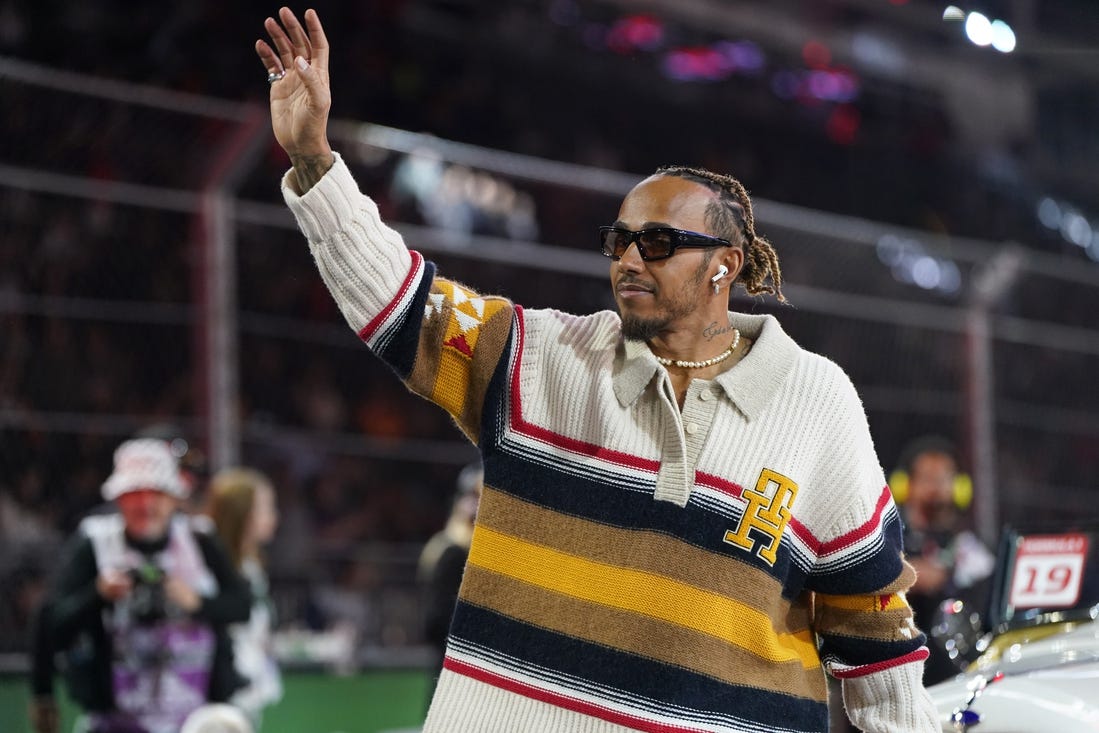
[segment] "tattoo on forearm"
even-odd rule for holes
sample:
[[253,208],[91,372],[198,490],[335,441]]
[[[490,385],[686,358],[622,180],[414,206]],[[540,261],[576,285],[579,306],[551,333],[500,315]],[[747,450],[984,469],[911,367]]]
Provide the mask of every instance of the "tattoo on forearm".
[[710,324],[701,332],[708,342],[709,341],[718,336],[733,332],[736,328],[733,326],[728,324],[722,325],[715,321]]
[[307,155],[303,156],[290,156],[301,195],[305,193],[313,187],[324,175],[329,169],[333,162],[331,156],[325,155]]

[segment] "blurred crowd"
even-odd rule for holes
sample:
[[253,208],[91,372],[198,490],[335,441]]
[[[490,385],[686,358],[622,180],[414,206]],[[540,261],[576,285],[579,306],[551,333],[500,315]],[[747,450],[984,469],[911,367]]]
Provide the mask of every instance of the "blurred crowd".
[[[945,99],[867,81],[855,102],[860,133],[848,145],[825,133],[831,103],[805,104],[777,97],[766,73],[740,77],[723,84],[668,79],[644,53],[625,53],[591,36],[609,31],[626,10],[561,0],[496,5],[468,0],[371,0],[349,4],[324,0],[313,4],[327,21],[333,52],[332,71],[338,95],[334,118],[364,120],[500,149],[631,172],[643,172],[670,162],[689,161],[736,173],[756,196],[957,235],[1016,240],[1054,251],[1070,251],[1063,238],[1040,227],[1033,210],[1042,187],[1072,198],[1071,181],[1044,182],[1025,172],[1027,161],[1060,154],[1066,166],[1079,163],[1078,155],[1097,155],[1080,108],[1044,99],[1035,118],[1058,130],[1057,147],[1037,138],[997,141],[993,150],[970,150]],[[235,100],[264,99],[267,89],[251,48],[264,17],[277,11],[277,4],[196,2],[164,8],[139,7],[109,0],[75,4],[50,0],[32,3],[10,0],[0,6],[0,52],[62,68]],[[201,164],[201,158],[173,159],[141,155],[144,178],[163,184]],[[96,145],[70,133],[77,154],[104,169],[119,163],[102,159],[112,124],[95,126]],[[669,42],[687,46],[715,40],[669,21],[662,30]],[[801,63],[771,48],[765,73]],[[1096,21],[1083,15],[1055,30],[1062,34]],[[548,242],[563,233],[550,228]],[[169,129],[152,139],[172,137]],[[824,15],[821,22],[843,22]]]
[[[756,196],[952,234],[1019,241],[1036,250],[1064,251],[1063,239],[1047,237],[1018,191],[989,185],[952,144],[949,120],[931,108],[913,109],[903,130],[890,122],[871,135],[875,100],[868,99],[866,139],[844,147],[814,133],[806,110],[791,108],[781,124],[748,121],[732,103],[705,104],[713,89],[660,82],[645,90],[621,58],[589,76],[586,50],[561,39],[562,64],[529,55],[501,64],[502,45],[471,50],[462,39],[419,36],[402,0],[373,0],[359,3],[316,3],[332,34],[334,83],[341,91],[335,117],[371,121],[505,150],[623,171],[648,171],[661,164],[683,161],[734,172]],[[0,189],[0,305],[0,380],[0,585],[0,651],[17,650],[59,543],[97,502],[118,440],[166,420],[201,443],[196,367],[194,251],[195,225],[188,215]],[[379,621],[378,589],[394,581],[413,583],[414,566],[378,563],[374,544],[419,546],[446,523],[456,474],[468,459],[447,416],[401,394],[396,381],[343,326],[297,234],[246,226],[239,232],[240,380],[245,459],[272,477],[282,517],[269,559],[273,596],[283,619],[322,629],[343,621],[385,642],[417,641]],[[0,2],[0,53],[71,69],[236,100],[259,99],[268,92],[250,46],[275,4],[203,2],[170,4]],[[1068,412],[1090,399],[1096,357],[1034,346],[1013,355],[1009,343],[996,359],[998,388],[1009,400],[1008,421],[1001,434],[1001,472],[1022,496],[1032,482],[1079,487],[1099,473],[1098,428],[1085,420],[1058,433],[1026,420],[1025,401],[1042,401]],[[127,121],[81,117],[82,133],[59,131],[42,144],[42,117],[20,103],[19,87],[3,87],[4,163],[45,167],[97,178],[185,188],[198,186],[203,158],[186,154],[204,137],[149,124],[141,137]],[[469,229],[587,249],[592,228],[614,214],[609,202],[573,191],[528,186],[518,218],[479,218]],[[448,275],[512,296],[529,306],[554,305],[584,312],[611,305],[602,283],[536,271],[511,268],[443,257]],[[796,312],[785,314],[802,343],[841,362],[861,387],[890,386],[880,361],[865,358],[865,332],[819,329],[820,321]],[[907,381],[941,396],[963,388],[961,338],[928,343],[912,335],[903,369],[920,364]],[[1004,307],[1026,316],[1095,327],[1094,287],[1054,285],[1068,302],[1033,291]],[[910,435],[942,428],[941,411],[952,415],[961,434],[965,407],[955,403],[908,421],[870,410],[882,458],[891,462]],[[363,174],[382,210],[404,222],[431,222],[431,214],[398,188]],[[274,202],[284,162],[272,149],[244,183],[244,195]],[[489,14],[485,3],[438,3],[445,13]],[[522,20],[493,13],[494,33],[525,32]],[[405,448],[412,440],[437,441],[437,451]]]

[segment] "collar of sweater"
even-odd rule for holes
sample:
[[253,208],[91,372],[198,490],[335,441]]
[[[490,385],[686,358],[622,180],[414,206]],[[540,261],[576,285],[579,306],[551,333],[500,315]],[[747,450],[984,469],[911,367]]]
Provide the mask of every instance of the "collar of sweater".
[[[729,322],[754,342],[751,351],[735,366],[714,378],[713,382],[718,385],[749,420],[756,418],[768,405],[793,368],[800,349],[790,336],[785,333],[777,319],[770,315],[754,315],[729,312]],[[616,397],[623,407],[633,404],[645,388],[662,369],[646,343],[638,341],[626,341],[617,359],[613,382]]]

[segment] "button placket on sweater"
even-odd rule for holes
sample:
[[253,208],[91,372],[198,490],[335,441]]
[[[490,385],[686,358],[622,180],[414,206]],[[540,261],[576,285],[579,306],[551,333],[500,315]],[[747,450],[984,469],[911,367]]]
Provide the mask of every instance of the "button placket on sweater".
[[665,374],[662,379],[659,389],[665,413],[664,442],[661,453],[661,465],[654,495],[654,499],[669,501],[685,507],[690,494],[698,458],[708,435],[717,403],[708,381],[693,380],[689,386],[682,410],[676,404],[670,381]]
[[709,434],[718,403],[713,394],[710,381],[693,380],[689,386],[682,410],[682,418],[685,434],[687,475],[693,478],[700,454]]
[[663,415],[663,432],[659,470],[653,499],[671,502],[681,507],[686,505],[690,491],[685,463],[686,449],[682,422],[673,387],[667,374],[660,374],[658,388]]

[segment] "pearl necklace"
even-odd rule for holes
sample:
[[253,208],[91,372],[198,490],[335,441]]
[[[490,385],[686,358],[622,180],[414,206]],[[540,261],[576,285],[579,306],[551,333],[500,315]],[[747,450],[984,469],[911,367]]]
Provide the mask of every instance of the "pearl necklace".
[[734,338],[731,344],[724,352],[710,359],[699,361],[676,360],[654,355],[657,361],[664,366],[674,366],[682,368],[697,369],[708,367],[719,363],[725,360],[731,356],[738,345],[740,340],[740,333],[738,329],[734,329]]

